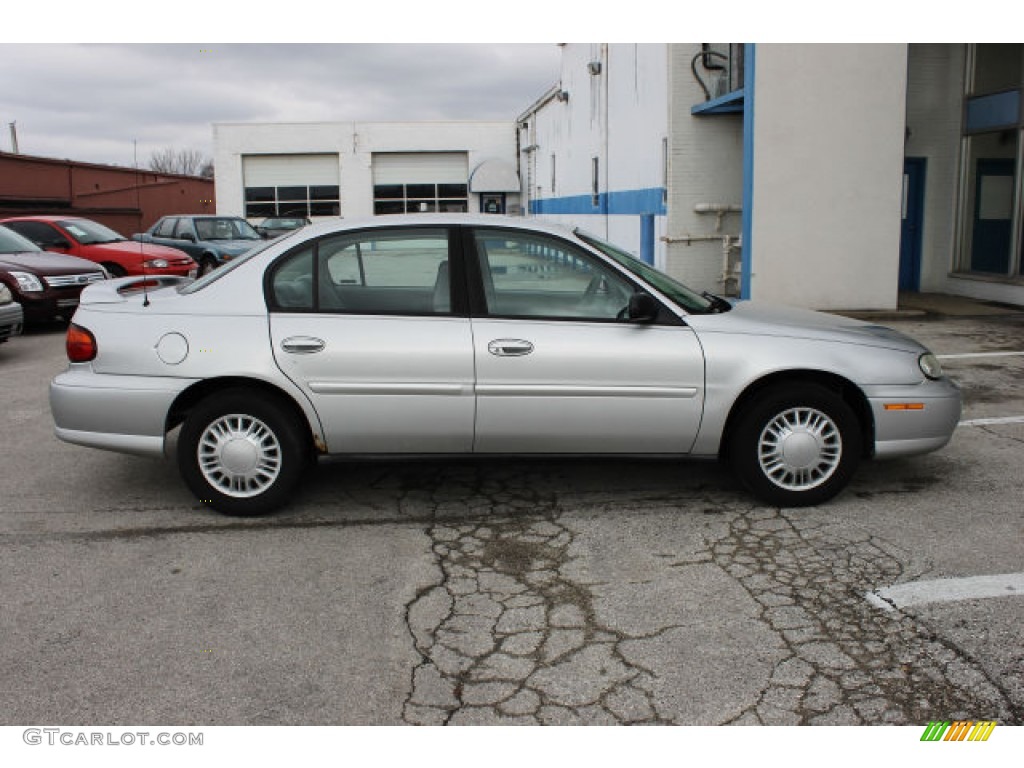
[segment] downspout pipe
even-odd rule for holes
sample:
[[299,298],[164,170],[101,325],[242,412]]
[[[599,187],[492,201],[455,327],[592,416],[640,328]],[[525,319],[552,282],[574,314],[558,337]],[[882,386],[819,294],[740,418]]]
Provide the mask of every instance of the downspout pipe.
[[746,43],[744,49],[744,100],[743,123],[743,160],[742,239],[740,292],[740,298],[750,300],[752,291],[752,263],[753,243],[752,232],[753,206],[754,142],[755,96],[755,64],[756,44]]

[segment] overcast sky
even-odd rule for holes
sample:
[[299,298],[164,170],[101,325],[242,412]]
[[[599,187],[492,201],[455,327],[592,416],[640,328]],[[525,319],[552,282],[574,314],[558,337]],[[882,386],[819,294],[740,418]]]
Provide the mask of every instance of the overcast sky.
[[225,122],[483,120],[512,120],[559,78],[559,50],[556,44],[249,44],[189,45],[183,44],[43,45],[0,44],[0,151],[12,150],[8,124],[15,120],[20,153],[131,166],[135,140],[140,166],[146,166],[152,152],[168,147],[199,150],[212,157],[212,123]]
[[[860,0],[854,5],[823,6],[810,0],[731,0],[725,5],[638,0],[603,8],[589,0],[522,0],[492,5],[478,0],[434,0],[430,3],[308,0],[293,7],[263,0],[250,0],[242,6],[205,0],[177,0],[170,6],[111,0],[72,4],[6,3],[0,33],[0,152],[12,149],[8,124],[15,121],[21,153],[131,166],[135,141],[139,165],[146,166],[152,152],[168,148],[195,149],[211,156],[213,122],[482,120],[513,119],[559,79],[559,47],[553,42],[528,45],[517,40],[654,42],[686,39],[818,41],[842,40],[903,42],[925,39],[978,39],[994,33],[1020,37],[1016,25],[993,25],[984,11],[1004,0],[972,0],[972,15],[931,13],[924,20],[910,3],[907,10],[889,0]],[[210,35],[227,43],[168,44],[172,41]],[[496,44],[422,44],[426,41],[513,41]],[[338,40],[402,41],[385,44],[313,43]],[[250,40],[295,41],[288,44],[245,43]],[[125,41],[118,44],[79,44],[92,40]]]

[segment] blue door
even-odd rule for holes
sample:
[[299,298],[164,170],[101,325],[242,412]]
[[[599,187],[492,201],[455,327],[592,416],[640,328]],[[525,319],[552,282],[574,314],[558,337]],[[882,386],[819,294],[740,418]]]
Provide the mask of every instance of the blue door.
[[904,169],[901,237],[899,271],[899,290],[903,292],[919,292],[920,285],[922,224],[923,218],[924,188],[926,158],[905,158]]
[[977,160],[975,196],[970,261],[972,271],[1008,274],[1011,255],[1014,160],[1006,158]]

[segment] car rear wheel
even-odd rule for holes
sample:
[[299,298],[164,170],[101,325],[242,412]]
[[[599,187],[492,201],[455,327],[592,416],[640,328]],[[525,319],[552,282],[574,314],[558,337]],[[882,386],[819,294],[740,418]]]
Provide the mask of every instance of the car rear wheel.
[[740,416],[732,436],[730,458],[734,470],[744,484],[759,499],[772,505],[795,507],[819,504],[833,497],[847,485],[859,462],[862,448],[861,432],[854,412],[838,394],[818,385],[802,384],[770,389],[748,406]]
[[209,397],[192,410],[184,422],[178,441],[178,462],[183,479],[197,497],[224,514],[235,516],[253,516],[269,513],[289,500],[307,462],[308,448],[292,413],[277,400],[243,390],[229,390]]

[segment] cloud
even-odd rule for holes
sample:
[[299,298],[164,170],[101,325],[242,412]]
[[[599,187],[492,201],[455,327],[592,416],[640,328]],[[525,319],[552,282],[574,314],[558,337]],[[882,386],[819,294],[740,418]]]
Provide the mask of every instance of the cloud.
[[131,165],[135,151],[143,165],[151,152],[167,147],[194,148],[212,155],[212,124],[226,122],[384,121],[512,119],[558,78],[558,48],[552,44],[459,45],[437,44],[196,44],[0,45],[0,71],[10,73],[0,80],[0,121],[16,121],[22,153]]

